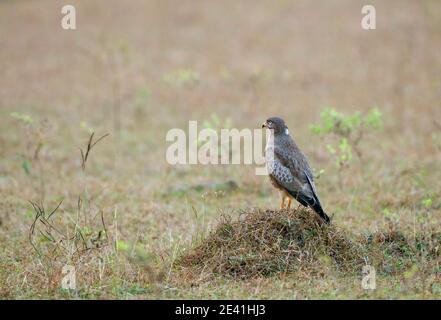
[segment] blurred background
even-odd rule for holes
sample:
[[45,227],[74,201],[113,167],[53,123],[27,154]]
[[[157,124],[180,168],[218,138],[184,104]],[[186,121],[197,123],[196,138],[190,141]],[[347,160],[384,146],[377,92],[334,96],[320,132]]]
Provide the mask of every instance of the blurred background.
[[62,2],[44,1],[1,1],[1,109],[6,113],[11,110],[40,113],[56,117],[57,126],[73,134],[82,120],[98,128],[119,129],[130,132],[133,126],[149,127],[153,131],[185,125],[188,119],[204,120],[214,112],[232,119],[235,126],[255,127],[270,115],[279,115],[285,118],[292,128],[294,135],[301,139],[308,124],[316,120],[322,106],[331,106],[343,111],[358,110],[379,106],[388,118],[387,125],[389,139],[404,141],[417,149],[426,143],[433,129],[433,120],[440,117],[440,3],[436,1],[372,1],[377,10],[377,30],[365,31],[360,26],[362,1],[281,1],[276,4],[266,1],[226,1],[221,3],[194,1],[132,1],[128,3],[117,1],[73,1],[77,14],[77,30],[64,30],[60,27]]

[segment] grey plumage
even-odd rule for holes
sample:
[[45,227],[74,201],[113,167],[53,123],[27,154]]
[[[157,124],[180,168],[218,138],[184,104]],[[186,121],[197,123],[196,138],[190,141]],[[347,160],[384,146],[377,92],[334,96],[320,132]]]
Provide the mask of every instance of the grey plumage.
[[271,181],[275,187],[282,191],[282,201],[281,208],[284,208],[284,197],[293,198],[304,206],[312,208],[325,222],[329,223],[330,219],[323,210],[317,192],[313,179],[313,174],[306,157],[299,148],[291,137],[283,119],[276,117],[271,117],[262,126],[272,130],[266,149],[266,161],[269,174]]

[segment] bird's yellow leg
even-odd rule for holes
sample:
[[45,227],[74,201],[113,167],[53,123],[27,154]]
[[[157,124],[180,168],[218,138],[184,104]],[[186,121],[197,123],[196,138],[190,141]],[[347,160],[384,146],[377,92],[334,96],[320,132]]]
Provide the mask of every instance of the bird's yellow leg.
[[281,198],[280,209],[284,209],[284,201],[285,199],[283,195],[282,196]]
[[292,202],[291,198],[288,198],[288,206],[287,206],[289,210],[291,206],[291,200]]

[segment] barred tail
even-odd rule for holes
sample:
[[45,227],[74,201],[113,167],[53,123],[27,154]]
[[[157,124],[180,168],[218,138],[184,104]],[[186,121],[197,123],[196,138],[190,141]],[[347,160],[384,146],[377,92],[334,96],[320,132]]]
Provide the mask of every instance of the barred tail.
[[330,223],[330,219],[329,217],[324,211],[321,206],[319,202],[316,202],[312,205],[310,205],[315,212],[328,224]]
[[319,200],[317,198],[313,198],[305,196],[306,195],[299,194],[296,198],[300,203],[306,207],[310,207],[328,224],[330,223],[330,219],[328,215],[323,210]]

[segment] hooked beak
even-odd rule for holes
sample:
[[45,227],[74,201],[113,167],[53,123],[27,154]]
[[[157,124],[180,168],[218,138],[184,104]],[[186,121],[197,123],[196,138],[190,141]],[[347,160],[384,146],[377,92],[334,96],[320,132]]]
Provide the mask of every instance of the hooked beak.
[[262,124],[262,128],[268,128],[267,122],[266,121]]

